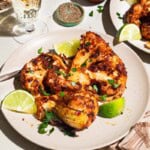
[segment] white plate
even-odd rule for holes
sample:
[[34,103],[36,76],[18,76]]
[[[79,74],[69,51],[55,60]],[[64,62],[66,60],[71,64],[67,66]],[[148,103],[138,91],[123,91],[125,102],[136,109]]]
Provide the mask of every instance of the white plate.
[[[56,128],[54,132],[50,136],[46,135],[41,135],[37,133],[37,128],[40,122],[31,115],[21,114],[2,109],[3,114],[11,126],[18,132],[23,136],[29,140],[41,146],[48,148],[66,150],[80,150],[93,149],[100,148],[112,143],[126,135],[130,128],[139,120],[143,113],[145,109],[148,102],[149,87],[148,86],[148,78],[144,68],[141,61],[137,55],[130,49],[126,45],[122,43],[114,47],[112,46],[113,38],[107,35],[100,34],[106,41],[110,43],[115,52],[121,57],[125,64],[128,73],[127,88],[124,94],[126,101],[126,105],[125,109],[124,114],[112,119],[106,119],[97,117],[93,124],[87,129],[84,130],[77,133],[80,136],[73,138],[66,136]],[[8,72],[15,69],[23,66],[26,62],[32,58],[37,56],[37,50],[42,47],[46,51],[52,48],[54,43],[75,38],[79,38],[81,34],[85,33],[85,30],[74,30],[66,29],[68,30],[58,31],[52,32],[46,35],[43,35],[27,43],[15,51],[6,63],[2,71],[3,72]],[[0,84],[0,99],[4,98],[5,95],[14,89],[14,79],[6,81],[2,84]]]
[[[123,20],[118,18],[118,16],[116,14],[117,12],[120,13],[121,16],[123,16],[131,6],[126,2],[126,0],[123,1],[119,0],[115,0],[115,2],[112,0],[110,2],[110,15],[113,23],[116,29],[119,30],[123,25]],[[145,45],[145,42],[141,40],[137,40],[139,41],[129,41],[129,43],[130,43],[139,49],[145,52],[150,54],[150,49],[146,48],[145,49],[144,43]]]

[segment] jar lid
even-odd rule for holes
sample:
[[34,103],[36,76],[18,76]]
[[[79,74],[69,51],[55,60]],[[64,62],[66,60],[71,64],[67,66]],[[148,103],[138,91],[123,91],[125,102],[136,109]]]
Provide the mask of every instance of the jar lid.
[[60,5],[59,6],[54,13],[53,18],[54,16],[54,19],[57,23],[66,27],[69,27],[74,26],[78,24],[82,21],[84,15],[84,11],[82,7],[78,3],[68,2],[66,3],[64,3]]

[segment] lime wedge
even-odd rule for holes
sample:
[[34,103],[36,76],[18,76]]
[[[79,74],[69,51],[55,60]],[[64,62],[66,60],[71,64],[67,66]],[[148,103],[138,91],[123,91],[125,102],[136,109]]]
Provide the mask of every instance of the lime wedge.
[[57,54],[63,54],[67,57],[72,57],[76,55],[77,51],[80,46],[80,40],[76,39],[75,39],[71,41],[65,41],[54,45],[54,48]]
[[137,25],[130,23],[132,24],[125,24],[119,31],[117,35],[117,38],[119,42],[133,40],[140,40],[141,38],[141,33],[139,27]]
[[19,112],[23,113],[27,113],[32,114],[36,113],[36,106],[34,97],[29,93],[27,91],[21,90],[15,90],[11,92],[4,98],[4,99],[2,103],[2,107],[10,110]]
[[138,1],[136,0],[126,0],[130,6],[131,5],[132,5]]
[[123,112],[125,104],[125,99],[123,98],[120,98],[116,99],[107,103],[103,104],[100,106],[98,115],[105,118],[111,118],[115,117],[119,115]]

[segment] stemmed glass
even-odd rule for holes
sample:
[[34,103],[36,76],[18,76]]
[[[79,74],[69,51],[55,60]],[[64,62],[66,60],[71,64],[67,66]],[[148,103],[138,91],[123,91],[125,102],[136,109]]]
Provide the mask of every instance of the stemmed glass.
[[14,26],[13,31],[15,40],[16,40],[21,43],[23,43],[28,40],[31,39],[32,36],[45,32],[46,28],[46,24],[45,24],[41,21],[37,20],[40,7],[41,7],[41,0],[12,0],[12,5],[15,13],[17,17],[18,22],[19,22],[18,24]]

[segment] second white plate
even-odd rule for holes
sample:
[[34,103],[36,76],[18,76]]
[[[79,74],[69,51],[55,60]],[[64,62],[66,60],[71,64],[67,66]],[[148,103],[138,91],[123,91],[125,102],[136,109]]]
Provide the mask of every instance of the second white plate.
[[[110,2],[110,15],[113,23],[116,29],[119,30],[123,25],[124,24],[122,19],[119,19],[117,13],[121,14],[120,15],[120,16],[124,16],[124,15],[131,6],[124,0],[124,1],[119,0],[115,0],[115,2],[112,0]],[[144,46],[145,42],[141,40],[137,40],[139,41],[129,41],[129,43],[130,43],[142,51],[143,51],[150,54],[150,49],[149,49]]]

